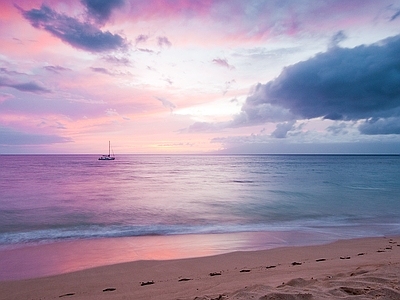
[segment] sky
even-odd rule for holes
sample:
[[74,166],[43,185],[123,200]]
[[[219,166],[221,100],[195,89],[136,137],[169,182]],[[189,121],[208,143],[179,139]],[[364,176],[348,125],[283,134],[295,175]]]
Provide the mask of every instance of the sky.
[[83,153],[106,154],[110,140],[115,154],[130,153],[169,154],[200,153],[400,153],[400,0],[139,0],[0,0],[0,154],[27,153]]

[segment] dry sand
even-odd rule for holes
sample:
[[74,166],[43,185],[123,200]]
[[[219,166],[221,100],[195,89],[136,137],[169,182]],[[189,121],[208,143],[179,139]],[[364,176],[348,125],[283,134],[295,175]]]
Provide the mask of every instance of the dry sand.
[[0,282],[0,299],[61,299],[65,300],[88,299],[243,299],[400,299],[400,237],[386,238],[374,238],[345,240],[325,245],[301,247],[292,247],[250,252],[237,252],[209,257],[163,261],[139,261],[95,268],[61,275],[25,280]]

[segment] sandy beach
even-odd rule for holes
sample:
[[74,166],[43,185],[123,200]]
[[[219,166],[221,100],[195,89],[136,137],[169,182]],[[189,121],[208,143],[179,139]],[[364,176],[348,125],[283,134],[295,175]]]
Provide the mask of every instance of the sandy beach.
[[153,299],[311,299],[400,299],[400,237],[370,238],[343,240],[328,244],[315,246],[289,247],[258,251],[237,252],[206,257],[172,260],[156,260],[138,261],[94,268],[60,275],[24,280],[0,282],[0,299]]

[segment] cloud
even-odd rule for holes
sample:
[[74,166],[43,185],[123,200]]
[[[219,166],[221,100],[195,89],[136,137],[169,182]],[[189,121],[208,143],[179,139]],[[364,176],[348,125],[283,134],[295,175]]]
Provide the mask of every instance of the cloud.
[[367,135],[393,134],[400,134],[400,117],[392,117],[388,118],[384,118],[374,119],[374,118],[367,120],[362,124],[359,127],[360,132]]
[[158,37],[157,39],[157,43],[160,48],[161,46],[161,48],[165,46],[170,47],[172,46],[172,44],[168,39],[167,37]]
[[41,84],[32,81],[23,83],[20,83],[9,80],[3,77],[0,77],[0,87],[10,87],[18,90],[23,92],[42,93],[50,93],[51,91],[41,86]]
[[44,69],[46,69],[48,71],[58,74],[61,72],[65,71],[69,71],[72,69],[62,67],[60,66],[45,66]]
[[34,82],[28,82],[26,83],[20,83],[10,84],[9,86],[16,89],[20,91],[38,93],[48,93],[51,91],[47,89],[42,87],[38,84]]
[[340,42],[341,42],[348,38],[347,37],[343,31],[339,31],[332,37],[329,46],[330,48],[334,47],[338,47]]
[[96,23],[103,24],[108,21],[114,9],[122,7],[124,3],[124,0],[81,0],[81,2],[87,9],[88,15],[95,19]]
[[219,131],[223,128],[226,127],[226,124],[222,123],[218,123],[200,122],[195,122],[187,128],[185,128],[178,131],[181,133],[198,133],[211,132],[215,132]]
[[118,65],[130,66],[131,63],[129,59],[125,57],[119,57],[111,55],[106,55],[108,56],[104,56],[103,59],[104,60],[110,63]]
[[94,25],[87,22],[81,22],[74,18],[56,12],[47,6],[43,4],[40,9],[33,9],[26,11],[21,8],[16,6],[21,12],[24,18],[30,22],[33,27],[44,30],[50,33],[54,36],[76,48],[92,52],[105,52],[107,51],[123,49],[127,47],[127,43],[124,38],[117,34],[113,34],[108,31],[102,31]]
[[110,109],[112,108],[108,109],[105,111],[107,116],[119,116],[119,114],[116,109]]
[[0,72],[7,75],[26,75],[26,74],[15,71],[9,70],[6,68],[2,67],[1,69],[0,67]]
[[400,16],[400,10],[399,10],[391,17],[390,21],[392,21],[396,19]]
[[39,145],[59,143],[63,143],[72,142],[72,139],[55,135],[46,135],[26,133],[3,127],[0,127],[0,145]]
[[96,67],[91,67],[91,70],[95,72],[104,74],[108,75],[113,76],[114,74],[110,72],[110,71],[104,68]]
[[[241,112],[230,121],[218,123],[207,123],[201,122],[195,123],[185,130],[191,132],[207,132],[219,130],[226,128],[234,128],[258,125],[266,123],[279,123],[271,136],[278,138],[285,138],[288,132],[294,129],[295,120],[314,119],[318,118],[342,121],[359,121],[368,120],[358,127],[361,134],[399,134],[400,112],[400,54],[400,35],[369,45],[363,45],[353,48],[330,47],[326,52],[320,53],[313,57],[285,68],[277,78],[265,84],[258,84],[254,87],[241,108]],[[333,37],[335,45],[346,37],[340,32]],[[340,132],[345,133],[345,128],[331,128],[327,130],[335,134]]]
[[[223,95],[225,95],[231,87],[232,85],[236,83],[236,81],[234,78],[233,80],[227,81],[226,80],[224,88],[222,92],[223,92]],[[233,102],[232,100],[231,102]],[[237,99],[236,100],[237,102]]]
[[288,122],[280,123],[276,125],[276,129],[271,134],[272,137],[279,138],[286,138],[288,132],[294,129],[294,127],[295,121],[290,121]]
[[171,84],[172,86],[173,82],[170,78],[165,78],[164,81],[168,83],[170,86]]
[[154,53],[154,51],[150,49],[142,48],[138,48],[139,51],[144,52],[150,53]]
[[217,58],[212,60],[213,63],[223,67],[225,67],[229,69],[235,69],[235,67],[229,64],[227,60],[225,59]]
[[330,126],[327,129],[327,131],[332,133],[334,135],[345,134],[349,133],[348,132],[347,128],[348,126],[347,122],[341,122]]
[[210,143],[216,143],[224,145],[224,147],[229,148],[236,147],[240,145],[251,145],[258,144],[271,143],[271,137],[265,134],[265,129],[263,129],[258,133],[253,133],[249,135],[239,135],[223,137],[218,137],[211,139]]
[[[249,101],[249,97],[241,108],[241,112],[232,120],[231,125],[233,127],[238,127],[251,126],[261,124],[268,122],[278,122],[291,120],[295,119],[295,118],[289,109],[267,103],[262,103],[255,105]],[[256,92],[252,96],[258,95],[258,90],[262,89],[260,84],[256,88]]]
[[[276,79],[265,84],[258,84],[243,106],[241,115],[236,118],[236,124],[244,126],[257,123],[283,121],[289,121],[295,119],[303,119],[322,118],[334,120],[358,120],[374,118],[387,118],[400,116],[400,55],[400,35],[369,45],[364,45],[349,49],[336,47],[330,48],[327,52],[318,54],[310,59],[285,68]],[[360,127],[361,133],[369,132],[367,128],[375,127],[381,123],[374,124],[370,122]],[[379,130],[383,135],[386,130]]]
[[176,107],[177,106],[168,100],[164,98],[158,97],[154,97],[162,103],[164,107],[169,108],[171,112],[176,108]]
[[148,35],[144,35],[142,34],[138,36],[137,36],[135,40],[135,44],[137,45],[137,44],[146,42],[148,40],[149,36]]
[[90,69],[94,72],[103,74],[111,76],[129,76],[132,75],[128,72],[125,72],[115,71],[100,67],[91,67]]

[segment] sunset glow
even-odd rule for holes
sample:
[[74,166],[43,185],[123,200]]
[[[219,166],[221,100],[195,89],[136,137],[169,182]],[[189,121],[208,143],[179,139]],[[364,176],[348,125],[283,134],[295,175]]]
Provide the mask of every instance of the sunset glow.
[[329,144],[336,145],[334,152],[377,153],[400,153],[400,68],[400,0],[366,1],[258,1],[205,0],[201,1],[123,0],[105,1],[83,0],[17,0],[0,2],[0,154],[15,153],[103,153],[110,139],[115,153],[208,153],[218,151],[225,153],[258,153],[329,152]]

